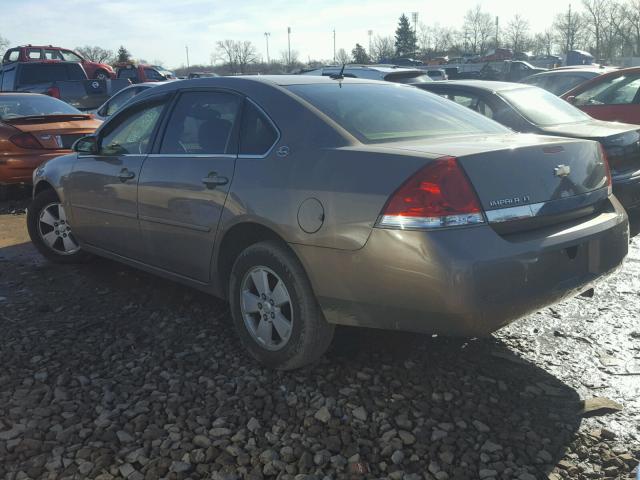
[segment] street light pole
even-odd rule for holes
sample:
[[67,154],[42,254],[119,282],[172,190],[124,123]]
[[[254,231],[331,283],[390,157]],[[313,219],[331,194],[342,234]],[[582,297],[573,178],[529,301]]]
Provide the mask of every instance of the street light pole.
[[185,46],[186,52],[186,57],[187,69],[189,69],[189,52],[188,45]]
[[416,56],[416,52],[415,48],[417,48],[417,28],[418,16],[418,12],[412,12],[412,17],[414,25],[414,39],[415,41],[414,46],[414,50],[413,55],[415,59]]
[[333,57],[334,65],[336,62],[336,31],[337,30],[333,29]]
[[369,46],[369,56],[371,59],[372,55],[372,38],[373,30],[369,29],[371,30],[368,30]]
[[264,34],[266,41],[266,51],[267,63],[270,63],[269,52],[269,40],[270,32],[265,32]]
[[290,67],[291,63],[291,48],[290,39],[291,31],[291,27],[287,27],[288,35],[288,64]]

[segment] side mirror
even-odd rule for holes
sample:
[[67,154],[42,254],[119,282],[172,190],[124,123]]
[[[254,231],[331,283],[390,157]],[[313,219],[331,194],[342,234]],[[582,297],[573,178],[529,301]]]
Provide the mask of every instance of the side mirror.
[[97,139],[95,135],[89,135],[76,140],[72,146],[72,150],[79,153],[84,154],[92,155],[97,153]]
[[567,97],[566,100],[569,103],[573,105],[576,103],[576,97],[572,95],[572,96]]

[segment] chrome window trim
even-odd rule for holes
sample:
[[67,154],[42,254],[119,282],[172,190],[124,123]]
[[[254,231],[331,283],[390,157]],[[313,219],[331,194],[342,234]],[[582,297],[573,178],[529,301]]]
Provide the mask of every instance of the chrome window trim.
[[510,221],[532,218],[537,216],[542,208],[548,203],[546,202],[539,202],[541,203],[530,204],[485,211],[485,214],[489,223],[500,223]]
[[182,158],[186,157],[191,158],[229,158],[234,159],[238,156],[234,154],[192,154],[188,153],[180,154],[171,154],[155,153],[146,155],[149,157],[159,157],[178,158]]
[[[271,146],[265,153],[260,155],[254,154],[238,154],[237,158],[242,159],[260,159],[268,157],[272,152],[280,140],[281,138],[281,133],[278,127],[264,109],[254,101],[247,97],[245,97],[247,102],[249,102],[258,109],[268,121],[276,131],[277,136],[274,142]],[[242,131],[240,131],[240,140],[242,136]],[[240,141],[238,147],[238,151],[240,148]]]

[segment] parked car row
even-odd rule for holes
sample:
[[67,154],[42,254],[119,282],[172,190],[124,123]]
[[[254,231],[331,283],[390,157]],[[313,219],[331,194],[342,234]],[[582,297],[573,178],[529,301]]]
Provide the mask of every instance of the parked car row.
[[[612,191],[621,192],[621,175],[638,162],[638,127],[597,122],[554,95],[527,85],[435,82],[393,67],[353,68],[346,66],[302,75],[203,78],[162,83],[131,95],[123,104],[104,111],[107,118],[93,134],[76,140],[74,152],[50,160],[33,171],[34,199],[28,211],[28,230],[35,245],[49,260],[65,263],[88,260],[91,255],[105,256],[228,299],[238,335],[249,352],[264,364],[283,369],[297,368],[317,360],[329,346],[336,324],[457,335],[485,335],[528,313],[591,288],[598,279],[617,270],[628,251],[628,215]],[[372,80],[380,77],[409,85]],[[521,123],[509,126],[509,117]]]

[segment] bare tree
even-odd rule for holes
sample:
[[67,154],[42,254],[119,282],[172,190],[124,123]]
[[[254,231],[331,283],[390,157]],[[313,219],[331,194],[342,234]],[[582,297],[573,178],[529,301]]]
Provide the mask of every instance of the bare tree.
[[603,45],[605,41],[606,32],[609,27],[609,20],[610,0],[583,0],[582,2],[585,9],[585,15],[587,19],[586,27],[590,34],[592,39],[595,43],[594,47],[594,51],[596,58],[600,58],[604,52]]
[[508,45],[515,51],[525,51],[528,42],[529,22],[523,17],[518,14],[516,14],[507,25],[506,34],[506,38]]
[[337,52],[336,57],[336,62],[339,64],[346,64],[351,62],[352,61],[351,57],[346,51],[344,48],[340,48]]
[[212,56],[212,60],[221,60],[224,64],[228,65],[232,72],[236,70],[236,41],[229,39],[224,40],[216,42],[216,50]]
[[463,32],[465,40],[465,48],[468,48],[471,52],[479,54],[484,52],[491,38],[495,33],[495,28],[491,14],[482,11],[481,7],[478,3],[475,8],[468,10],[464,17]]
[[393,37],[388,36],[384,37],[378,35],[373,39],[372,46],[372,61],[379,63],[395,56],[395,48],[394,41]]
[[553,24],[553,29],[557,34],[557,40],[563,52],[565,53],[578,47],[582,41],[584,33],[584,20],[581,14],[574,12],[570,6],[566,13],[558,14]]
[[8,39],[7,39],[1,35],[0,36],[0,56],[4,55],[5,50],[9,47],[10,43]]
[[98,46],[91,46],[87,45],[83,47],[76,47],[76,51],[82,55],[86,59],[95,62],[102,63],[112,62],[114,58],[114,54],[112,50],[103,49],[102,47]]
[[640,0],[627,0],[625,3],[616,5],[618,11],[616,15],[612,15],[612,20],[619,34],[623,40],[623,47],[628,47],[633,55],[640,55]]
[[251,64],[256,63],[259,59],[256,47],[252,43],[251,41],[240,41],[236,43],[236,61],[241,73],[246,73],[247,66]]
[[532,49],[535,55],[552,55],[555,43],[555,39],[553,31],[550,29],[546,29],[544,32],[535,34],[531,42]]

